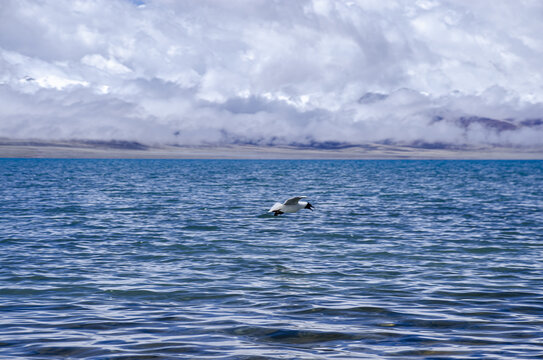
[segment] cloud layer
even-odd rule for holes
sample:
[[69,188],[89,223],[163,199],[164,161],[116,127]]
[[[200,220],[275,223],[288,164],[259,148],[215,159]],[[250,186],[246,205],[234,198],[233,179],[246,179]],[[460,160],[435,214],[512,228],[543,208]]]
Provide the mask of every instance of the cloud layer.
[[131,1],[126,0],[56,1],[4,0],[0,12],[0,137],[57,139],[132,140],[150,143],[193,144],[252,143],[261,144],[310,144],[328,142],[366,143],[378,141],[425,144],[543,146],[543,74],[541,63],[543,56],[543,3],[539,1],[395,0],[388,1],[288,0],[201,0],[196,2],[167,0]]

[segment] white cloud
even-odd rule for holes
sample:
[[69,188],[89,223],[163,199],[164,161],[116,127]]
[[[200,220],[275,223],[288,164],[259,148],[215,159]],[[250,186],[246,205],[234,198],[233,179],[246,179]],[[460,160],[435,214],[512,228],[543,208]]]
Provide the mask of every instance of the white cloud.
[[129,68],[112,58],[108,59],[104,58],[101,54],[93,54],[91,55],[87,55],[82,58],[81,62],[86,65],[95,67],[96,68],[107,72],[114,75],[118,75],[125,74],[131,72]]
[[[543,127],[533,120],[543,118],[542,34],[543,3],[532,1],[406,1],[330,1],[326,0],[276,1],[254,0],[181,2],[170,0],[129,1],[121,0],[67,1],[5,0],[0,10],[0,104],[5,110],[0,115],[0,136],[23,137],[121,139],[155,142],[200,143],[247,141],[257,143],[365,142],[380,141],[467,144],[543,145]],[[501,128],[494,120],[505,121]]]

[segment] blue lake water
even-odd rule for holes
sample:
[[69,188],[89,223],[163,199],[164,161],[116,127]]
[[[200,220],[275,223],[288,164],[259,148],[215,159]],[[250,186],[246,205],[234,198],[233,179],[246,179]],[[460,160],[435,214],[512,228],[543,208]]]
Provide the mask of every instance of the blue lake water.
[[[0,159],[0,358],[173,359],[177,358],[266,359],[531,359],[543,357],[543,161],[242,161],[212,160],[16,160]],[[274,203],[295,195],[306,195],[316,209],[273,217],[266,212]]]

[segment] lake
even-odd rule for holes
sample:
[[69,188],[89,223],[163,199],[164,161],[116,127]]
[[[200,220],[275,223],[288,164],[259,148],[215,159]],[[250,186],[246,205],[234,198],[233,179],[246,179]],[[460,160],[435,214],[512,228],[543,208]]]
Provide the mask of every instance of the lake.
[[[543,358],[543,161],[247,160],[98,160],[0,159],[0,358],[170,359],[175,358],[262,359],[528,359]],[[266,211],[277,201],[304,194],[315,209],[275,217]]]

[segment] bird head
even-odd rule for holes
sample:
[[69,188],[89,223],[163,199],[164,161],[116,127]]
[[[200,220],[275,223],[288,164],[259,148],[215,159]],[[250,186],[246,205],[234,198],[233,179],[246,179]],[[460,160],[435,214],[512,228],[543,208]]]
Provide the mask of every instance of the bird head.
[[305,209],[309,209],[309,210],[313,211],[313,206],[308,202],[306,206],[305,205]]

